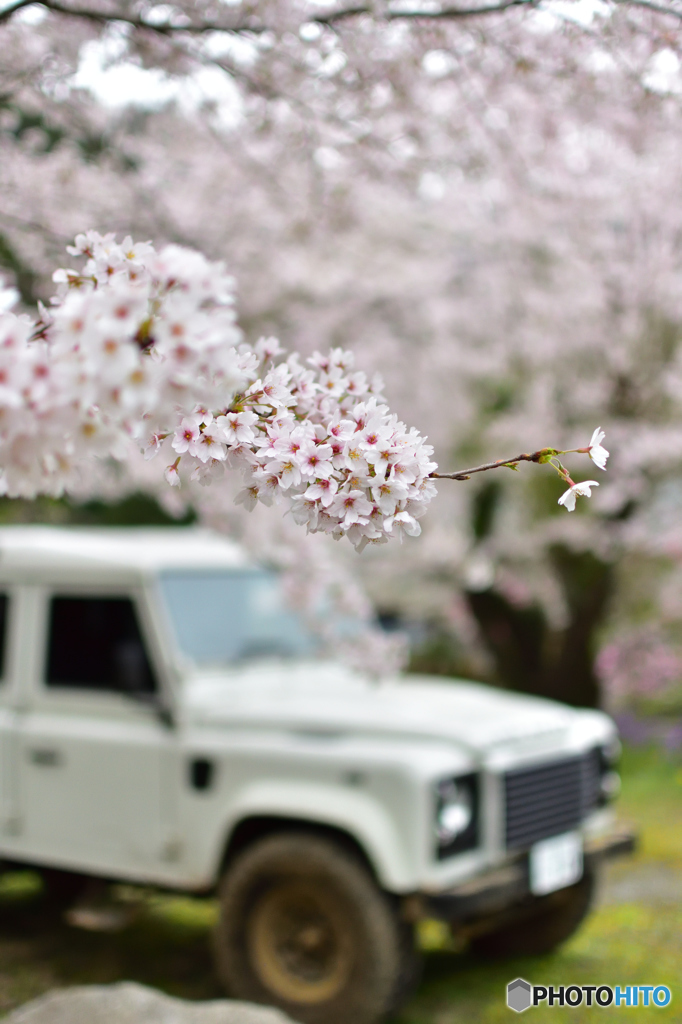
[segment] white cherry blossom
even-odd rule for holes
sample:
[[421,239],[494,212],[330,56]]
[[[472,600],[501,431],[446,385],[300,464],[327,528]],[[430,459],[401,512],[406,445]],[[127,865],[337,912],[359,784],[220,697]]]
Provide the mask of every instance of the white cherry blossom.
[[600,486],[598,482],[591,480],[573,483],[562,495],[558,500],[558,504],[562,505],[569,511],[574,511],[576,503],[576,496],[591,496],[591,488]]
[[606,462],[609,456],[609,452],[601,444],[606,434],[598,426],[593,433],[589,446],[589,456],[597,467],[602,470],[606,470]]
[[172,444],[175,451],[181,454],[187,452],[192,455],[196,455],[201,441],[201,428],[202,416],[196,413],[190,416],[183,417],[180,423],[176,429]]
[[385,523],[385,531],[392,534],[395,526],[396,534],[402,539],[403,534],[412,537],[420,535],[421,531],[421,525],[406,511],[401,511],[392,516],[388,517]]

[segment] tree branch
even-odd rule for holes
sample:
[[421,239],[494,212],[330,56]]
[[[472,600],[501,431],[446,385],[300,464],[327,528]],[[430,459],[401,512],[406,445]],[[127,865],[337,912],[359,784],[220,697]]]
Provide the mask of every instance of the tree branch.
[[642,8],[656,13],[673,16],[682,21],[682,9],[676,9],[663,4],[654,2],[654,0],[611,0],[616,6],[630,6]]
[[61,0],[15,0],[17,1],[0,12],[0,24],[8,19],[19,10],[38,3],[51,12],[91,21],[100,24],[115,22],[125,23],[134,28],[151,31],[163,35],[170,35],[182,33],[200,34],[215,31],[235,34],[250,33],[259,33],[265,31],[264,26],[253,23],[247,23],[232,25],[212,21],[192,22],[185,24],[178,24],[170,22],[153,22],[139,16],[116,11],[101,11],[94,8],[73,6],[61,3]]
[[[150,21],[141,16],[117,11],[104,11],[89,7],[72,6],[57,0],[16,0],[0,12],[0,24],[7,21],[18,11],[38,3],[51,12],[91,21],[100,24],[115,22],[125,23],[136,29],[149,31],[165,36],[184,33],[197,34],[212,32],[224,32],[237,35],[247,33],[259,34],[268,31],[269,27],[255,20],[234,24],[213,21],[189,22],[185,24]],[[503,13],[515,7],[537,7],[541,0],[500,0],[500,2],[469,6],[448,6],[430,9],[392,9],[388,7],[378,18],[383,21],[410,20],[451,20]],[[356,4],[310,17],[306,20],[331,27],[342,21],[361,15],[377,15],[371,4]],[[682,9],[675,9],[653,0],[610,0],[614,5],[637,7],[682,19]]]
[[545,448],[531,453],[523,453],[515,457],[507,459],[502,459],[453,473],[443,473],[434,472],[430,474],[430,478],[443,479],[449,479],[461,481],[467,480],[471,475],[498,468],[511,468],[523,461],[537,463],[547,460],[548,456],[554,453],[554,449]]
[[[501,2],[471,7],[444,7],[437,9],[420,9],[416,7],[412,10],[393,10],[389,8],[381,14],[381,20],[389,21],[407,19],[444,20],[471,17],[488,14],[502,13],[513,7],[520,6],[537,6],[539,0],[501,0]],[[358,15],[375,13],[370,5],[356,5],[311,18],[310,20],[320,24],[333,25],[340,21]]]

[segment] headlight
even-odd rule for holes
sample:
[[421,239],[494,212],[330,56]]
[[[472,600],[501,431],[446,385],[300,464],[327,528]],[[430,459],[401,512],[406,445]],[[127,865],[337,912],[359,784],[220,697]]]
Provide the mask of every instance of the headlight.
[[616,738],[599,748],[599,759],[600,775],[598,803],[601,807],[614,800],[620,792],[620,777],[616,769],[622,749],[620,741]]
[[435,833],[436,837],[436,854],[439,860],[457,853],[473,848],[478,844],[479,802],[479,776],[473,773],[468,775],[441,780],[436,787]]

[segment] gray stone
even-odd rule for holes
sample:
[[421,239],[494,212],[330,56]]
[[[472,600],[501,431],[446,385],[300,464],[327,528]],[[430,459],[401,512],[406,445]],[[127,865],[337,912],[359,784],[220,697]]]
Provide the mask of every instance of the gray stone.
[[122,982],[114,985],[92,985],[53,991],[20,1007],[3,1020],[3,1024],[293,1024],[292,1020],[279,1010],[231,1000],[196,1002],[181,1000],[133,982]]

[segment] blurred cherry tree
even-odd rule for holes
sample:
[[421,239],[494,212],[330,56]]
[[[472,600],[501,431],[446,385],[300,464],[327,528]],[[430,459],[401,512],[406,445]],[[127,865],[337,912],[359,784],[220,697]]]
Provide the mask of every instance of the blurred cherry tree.
[[[443,471],[547,444],[565,448],[583,444],[597,422],[605,428],[614,459],[590,507],[571,517],[555,504],[562,490],[549,472],[500,470],[473,483],[442,486],[419,538],[396,551],[369,550],[357,561],[373,595],[406,614],[444,613],[461,632],[482,635],[501,681],[582,704],[597,702],[593,644],[619,580],[617,565],[622,550],[668,550],[676,542],[675,489],[681,451],[681,216],[676,202],[682,178],[680,38],[682,4],[572,0],[484,4],[479,13],[439,4],[127,3],[6,3],[0,17],[0,139],[0,261],[25,303],[52,294],[47,276],[76,232],[91,227],[188,244],[227,261],[238,279],[241,321],[249,335],[275,333],[304,355],[336,343],[353,349],[367,371],[381,370],[392,407],[430,438]],[[196,498],[204,515],[236,527],[245,517],[209,487]],[[141,476],[107,482],[110,494],[145,483]],[[264,536],[263,516],[241,528]]]

